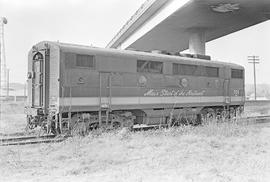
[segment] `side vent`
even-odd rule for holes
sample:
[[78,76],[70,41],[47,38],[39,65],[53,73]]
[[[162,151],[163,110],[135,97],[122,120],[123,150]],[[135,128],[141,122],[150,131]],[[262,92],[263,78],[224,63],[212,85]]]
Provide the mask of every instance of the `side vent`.
[[211,60],[211,57],[207,55],[195,54],[181,53],[177,54],[182,57],[194,58],[207,60]]

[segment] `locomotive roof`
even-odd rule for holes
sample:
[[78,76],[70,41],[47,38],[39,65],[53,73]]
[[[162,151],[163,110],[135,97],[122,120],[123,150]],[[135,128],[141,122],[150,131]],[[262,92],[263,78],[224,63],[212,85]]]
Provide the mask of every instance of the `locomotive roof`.
[[80,53],[84,52],[85,53],[89,52],[90,55],[94,50],[96,52],[95,53],[116,55],[117,56],[127,56],[131,57],[136,56],[140,56],[158,58],[166,58],[166,60],[171,61],[179,61],[179,59],[189,61],[193,63],[212,64],[214,63],[215,65],[220,66],[228,66],[240,69],[244,69],[244,67],[240,65],[234,63],[217,61],[215,60],[207,60],[195,58],[191,58],[174,55],[169,55],[156,53],[146,52],[131,50],[126,50],[107,48],[102,48],[90,46],[74,44],[58,42],[47,41],[43,41],[36,44],[39,45],[46,44],[57,46],[61,50],[69,52]]

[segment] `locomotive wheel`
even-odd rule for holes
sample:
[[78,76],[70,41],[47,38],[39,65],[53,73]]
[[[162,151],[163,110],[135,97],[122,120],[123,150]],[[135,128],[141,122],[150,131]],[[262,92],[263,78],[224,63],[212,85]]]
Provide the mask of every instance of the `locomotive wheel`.
[[182,118],[179,120],[174,119],[176,118],[171,118],[171,120],[169,117],[168,123],[169,127],[180,126],[181,121],[185,119]]
[[176,126],[185,125],[189,125],[190,121],[190,119],[188,117],[184,116],[180,118],[182,119],[179,120],[179,125]]
[[32,116],[27,116],[27,124],[25,129],[27,132],[30,128],[30,130],[34,129],[34,125],[32,123],[31,125]]
[[197,122],[197,116],[194,114],[192,114],[192,116],[191,114],[189,118],[188,116],[188,124],[195,126]]
[[241,107],[237,107],[236,110],[236,118],[242,117],[241,116],[242,114]]
[[236,112],[235,108],[231,107],[229,111],[229,116],[231,121],[234,121],[236,117]]
[[217,122],[222,122],[226,121],[227,118],[228,120],[228,112],[222,108],[220,108],[216,110],[216,118]]
[[70,129],[71,135],[81,135],[83,136],[87,134],[87,130],[88,128],[85,122],[82,121],[82,119],[81,114],[76,114],[71,117],[70,125]]
[[226,110],[222,110],[220,114],[220,120],[223,122],[227,120],[229,118],[228,113]]
[[[171,127],[185,125],[189,125],[196,126],[202,124],[202,118],[201,114],[191,114],[193,115],[185,116],[179,116],[177,119],[173,118],[171,120],[171,124],[168,125]],[[169,121],[169,118],[168,119]]]
[[213,122],[216,121],[216,113],[214,109],[210,108],[205,108],[207,109],[204,109],[201,111],[203,124],[208,124]]
[[119,113],[114,113],[112,116],[112,121],[111,119],[112,127],[112,128],[116,129],[117,128],[121,128],[119,127],[124,128],[122,127],[132,128],[132,125],[133,127],[135,117],[133,116],[131,112],[121,112]]
[[202,111],[201,109],[201,114],[202,122],[204,125],[207,121],[207,109],[203,109]]
[[121,123],[119,122],[113,122],[112,125],[113,128],[116,129],[121,128]]
[[100,123],[97,122],[89,124],[88,128],[90,131],[95,130],[99,128],[99,124]]
[[85,136],[87,133],[87,128],[84,122],[77,122],[72,129],[71,132],[72,135],[78,135]]
[[202,118],[201,114],[196,114],[196,116],[193,123],[194,126],[201,125],[202,123]]
[[27,116],[27,124],[25,129],[27,130],[25,131],[32,130],[38,126],[40,126],[39,119],[41,119],[37,117]]
[[[52,134],[57,135],[61,133],[60,128],[61,127],[57,127],[56,129],[56,125],[55,122],[52,122],[51,127],[50,125],[51,128],[49,134],[51,131]],[[48,129],[48,131],[49,131],[49,130]]]
[[215,119],[216,117],[216,113],[214,109],[209,109],[208,111],[208,115],[209,119]]

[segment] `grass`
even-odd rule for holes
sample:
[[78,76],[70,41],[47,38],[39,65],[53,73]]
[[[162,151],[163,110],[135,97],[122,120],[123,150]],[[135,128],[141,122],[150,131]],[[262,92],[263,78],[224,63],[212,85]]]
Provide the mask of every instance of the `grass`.
[[11,180],[24,179],[28,181],[90,181],[133,181],[250,181],[267,181],[270,177],[268,171],[270,171],[270,161],[269,154],[270,150],[269,131],[257,127],[255,128],[250,125],[246,125],[233,123],[225,123],[215,124],[213,123],[197,127],[187,126],[173,128],[144,131],[137,132],[123,131],[102,132],[98,130],[85,137],[76,136],[58,144],[45,144],[26,146],[17,146],[1,148],[0,153],[1,158],[0,167],[0,181],[2,176],[10,176],[2,180]]

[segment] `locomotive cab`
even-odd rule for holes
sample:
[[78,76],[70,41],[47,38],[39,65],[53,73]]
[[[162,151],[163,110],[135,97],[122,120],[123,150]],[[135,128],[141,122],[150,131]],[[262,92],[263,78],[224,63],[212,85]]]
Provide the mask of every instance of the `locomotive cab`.
[[48,104],[49,106],[49,81],[50,83],[48,72],[49,74],[50,56],[50,50],[48,44],[44,44],[32,47],[32,48],[28,55],[28,71],[27,76],[28,94],[27,103],[25,107],[25,112],[27,116],[27,127],[31,129],[37,127],[35,126],[40,126],[45,127],[49,109]]

